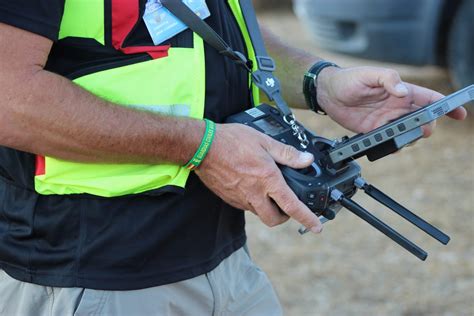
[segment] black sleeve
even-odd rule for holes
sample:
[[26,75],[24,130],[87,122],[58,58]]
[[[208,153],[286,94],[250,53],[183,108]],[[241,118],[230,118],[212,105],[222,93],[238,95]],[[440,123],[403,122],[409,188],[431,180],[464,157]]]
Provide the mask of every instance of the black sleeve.
[[64,4],[65,0],[0,0],[0,22],[29,31],[48,38],[54,41],[58,39],[59,30],[64,8]]

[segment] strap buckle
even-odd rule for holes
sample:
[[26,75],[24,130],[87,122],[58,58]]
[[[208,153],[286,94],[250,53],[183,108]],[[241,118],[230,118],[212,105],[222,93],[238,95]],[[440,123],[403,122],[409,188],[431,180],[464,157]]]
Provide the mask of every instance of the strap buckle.
[[261,71],[274,72],[276,69],[276,65],[274,61],[271,57],[267,56],[256,56],[258,67]]

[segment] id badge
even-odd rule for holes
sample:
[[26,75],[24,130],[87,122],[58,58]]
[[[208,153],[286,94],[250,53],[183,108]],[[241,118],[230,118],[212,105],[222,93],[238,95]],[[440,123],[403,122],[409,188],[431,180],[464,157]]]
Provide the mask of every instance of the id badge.
[[[166,8],[162,4],[160,0],[147,0],[145,11],[143,19],[155,45],[158,45],[189,28],[177,18]],[[183,0],[184,5],[185,4],[203,20],[211,15],[205,0]]]

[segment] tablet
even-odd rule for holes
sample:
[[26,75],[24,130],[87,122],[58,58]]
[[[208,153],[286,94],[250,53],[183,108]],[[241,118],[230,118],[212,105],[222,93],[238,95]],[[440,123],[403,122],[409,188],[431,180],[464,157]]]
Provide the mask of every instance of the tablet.
[[328,155],[331,162],[335,164],[352,159],[358,158],[366,155],[369,156],[369,160],[375,160],[397,150],[422,137],[423,135],[421,127],[445,115],[459,107],[471,101],[474,101],[474,84],[447,96],[440,100],[396,119],[368,133],[356,135],[337,145],[329,151]]

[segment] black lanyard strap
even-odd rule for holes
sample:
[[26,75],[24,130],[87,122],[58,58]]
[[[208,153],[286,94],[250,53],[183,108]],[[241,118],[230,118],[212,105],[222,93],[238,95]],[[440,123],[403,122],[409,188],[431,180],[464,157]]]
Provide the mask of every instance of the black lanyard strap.
[[242,53],[234,51],[212,28],[199,17],[187,6],[181,0],[162,0],[161,3],[165,7],[174,15],[178,18],[194,32],[201,36],[207,43],[216,49],[219,53],[228,57],[237,63],[248,69],[248,62],[246,57]]
[[234,50],[204,21],[200,18],[187,6],[180,0],[161,0],[162,5],[178,18],[194,32],[198,34],[204,41],[213,47],[221,54],[231,59],[251,73],[252,81],[266,94],[270,101],[274,101],[277,107],[279,108],[288,124],[292,125],[296,123],[293,115],[289,107],[281,94],[281,86],[279,80],[275,77],[273,73],[276,69],[274,60],[268,56],[258,24],[255,12],[251,0],[240,0],[241,8],[253,46],[256,55],[258,70],[252,72],[251,64],[242,53]]

